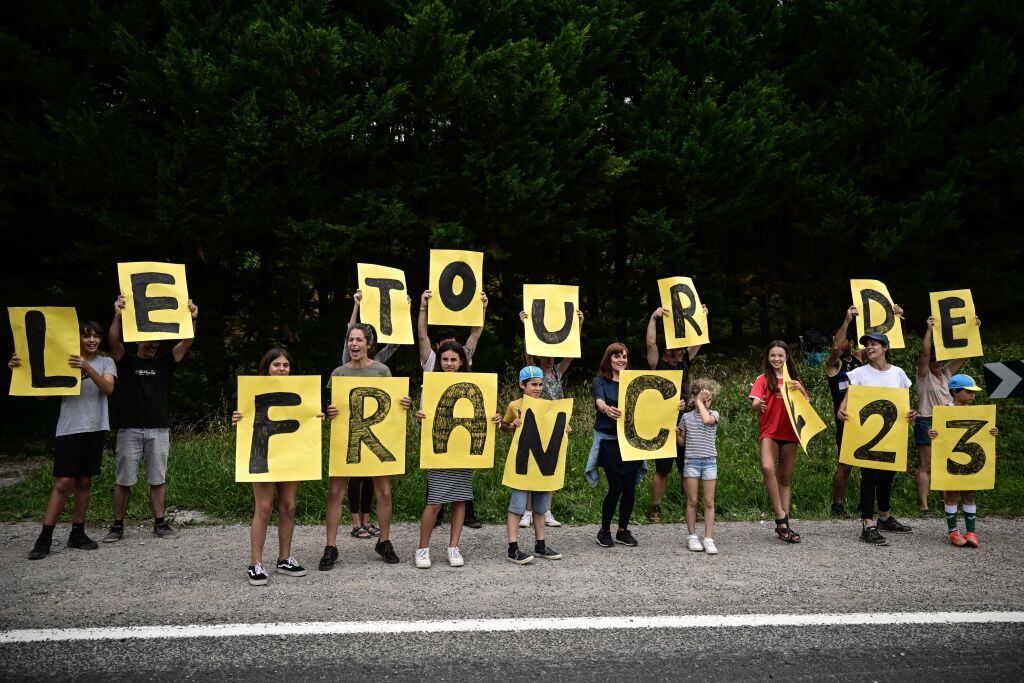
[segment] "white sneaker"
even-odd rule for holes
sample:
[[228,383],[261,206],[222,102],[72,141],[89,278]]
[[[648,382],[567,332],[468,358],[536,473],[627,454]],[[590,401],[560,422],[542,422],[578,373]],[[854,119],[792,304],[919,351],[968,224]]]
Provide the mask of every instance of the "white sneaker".
[[559,527],[563,524],[552,516],[553,515],[550,510],[545,513],[545,526],[550,527]]
[[527,528],[531,526],[532,520],[532,512],[527,511],[522,517],[519,523],[519,528]]
[[448,547],[447,552],[449,565],[453,567],[460,567],[464,565],[464,560],[458,547]]
[[421,548],[416,550],[415,555],[415,564],[417,568],[430,568],[432,564],[431,561],[429,548]]
[[699,538],[696,534],[687,536],[688,549],[691,551],[702,552],[706,548],[702,544]]
[[703,541],[703,547],[704,551],[708,554],[718,554],[718,550],[713,539],[711,538],[705,538]]

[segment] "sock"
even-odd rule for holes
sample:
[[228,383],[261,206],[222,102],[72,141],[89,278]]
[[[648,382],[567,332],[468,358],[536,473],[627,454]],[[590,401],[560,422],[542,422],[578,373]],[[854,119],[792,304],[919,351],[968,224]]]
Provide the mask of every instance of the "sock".
[[976,530],[976,516],[977,508],[976,504],[963,504],[963,511],[966,523],[966,529],[968,533],[974,533]]
[[71,532],[72,535],[81,535],[85,533],[85,523],[84,522],[80,523],[72,523],[72,527]]
[[508,554],[510,557],[514,557],[516,553],[519,549],[518,542],[510,542],[508,545]]
[[958,509],[956,505],[944,505],[944,508],[948,531],[951,532],[957,529],[957,515]]
[[885,520],[887,520],[891,518],[891,514],[884,517],[883,518],[880,514],[878,517],[878,520],[879,522]]
[[124,520],[122,519],[115,519],[113,522],[113,527],[123,528],[124,524]]
[[41,532],[39,538],[48,542],[52,540],[53,533],[55,529],[55,525],[46,525],[44,524]]
[[162,517],[155,517],[154,527],[155,526],[159,526],[165,523],[165,518],[161,516]]
[[539,553],[543,553],[546,547],[544,540],[536,540],[535,545],[535,551]]

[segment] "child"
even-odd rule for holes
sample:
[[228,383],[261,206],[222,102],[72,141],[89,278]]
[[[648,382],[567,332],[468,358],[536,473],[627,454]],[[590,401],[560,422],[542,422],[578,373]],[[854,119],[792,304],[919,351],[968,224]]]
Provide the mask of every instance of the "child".
[[[976,517],[977,509],[974,491],[944,491],[945,512],[950,542],[957,547],[968,546],[974,548],[980,547],[980,542],[976,532]],[[951,406],[967,406],[972,404],[981,388],[976,386],[972,378],[963,374],[955,374],[948,380],[948,388],[953,400]],[[962,537],[957,528],[957,497],[961,498],[967,533]],[[929,439],[935,439],[939,433],[933,428],[929,428],[928,433]],[[998,436],[998,429],[994,427],[989,431],[992,436]]]
[[[542,491],[525,491],[512,488],[507,519],[508,548],[507,557],[509,561],[520,565],[532,562],[535,555],[546,559],[555,560],[561,559],[563,555],[546,546],[545,537],[545,515],[548,510],[550,492]],[[535,530],[535,549],[533,554],[528,554],[519,549],[518,540],[519,523],[525,512],[528,499],[532,499],[532,512]],[[542,392],[544,372],[537,366],[526,366],[519,372],[519,383],[525,395],[534,398],[539,398]],[[518,399],[509,403],[500,425],[501,430],[512,434],[521,424],[521,418],[523,399]]]
[[[714,495],[717,476],[717,453],[715,445],[720,414],[710,408],[721,387],[713,380],[698,380],[693,384],[689,411],[680,417],[677,442],[686,449],[683,474],[687,500],[686,519],[688,534],[688,548],[692,551],[703,551],[710,555],[719,553],[713,538],[714,514]],[[698,481],[703,481],[704,516],[705,536],[702,543],[696,533],[696,511],[698,500]]]

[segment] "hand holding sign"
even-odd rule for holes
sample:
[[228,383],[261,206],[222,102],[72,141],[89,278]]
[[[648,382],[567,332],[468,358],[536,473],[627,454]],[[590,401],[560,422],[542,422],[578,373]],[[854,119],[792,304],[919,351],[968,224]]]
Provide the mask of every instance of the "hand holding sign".
[[813,437],[826,429],[826,425],[813,408],[805,396],[799,384],[790,378],[788,371],[788,364],[783,364],[783,378],[782,393],[787,414],[801,445],[806,453],[808,452],[808,444]]
[[193,318],[188,295],[184,265],[154,262],[118,263],[119,283],[125,302],[122,318],[124,340],[130,342],[176,339],[190,339],[194,337]]
[[983,356],[980,334],[980,320],[977,319],[973,300],[970,289],[956,290],[930,293],[932,317],[934,321],[932,339],[936,360],[941,361]]
[[875,332],[887,335],[892,349],[899,349],[905,347],[900,317],[903,310],[894,304],[886,286],[881,281],[866,279],[850,279],[853,303],[856,308],[857,340],[867,333]]
[[426,372],[424,376],[421,406],[423,415],[420,454],[420,467],[425,469],[472,468],[492,468],[494,463],[495,424],[492,418],[497,413],[497,375],[484,373],[442,372]]
[[525,344],[527,353],[531,355],[567,358],[581,358],[579,300],[579,288],[575,286],[551,285],[535,285],[523,284],[523,293],[525,320]]
[[933,425],[931,490],[954,491],[975,491],[995,488],[995,456],[996,408],[993,404],[972,406],[935,406],[933,410]]
[[909,428],[907,416],[911,415],[908,389],[874,387],[854,385],[849,387],[846,397],[846,411],[839,416],[847,418],[840,450],[840,463],[872,469],[906,471]]
[[238,381],[238,412],[232,419],[236,426],[236,482],[267,482],[317,480],[322,478],[321,463],[320,378],[316,376],[239,376]]
[[79,395],[81,372],[68,362],[72,356],[78,356],[81,350],[78,319],[75,308],[57,307],[11,307],[8,311],[14,339],[15,354],[9,366],[12,371],[10,396],[38,396]]
[[404,399],[409,393],[409,378],[333,376],[331,380],[331,405],[326,413],[332,418],[329,463],[329,477],[387,476],[404,474],[406,470],[406,445],[407,423]]
[[620,374],[620,398],[622,419],[617,419],[617,433],[622,461],[629,461],[676,457],[675,434],[681,406],[682,371],[654,371],[622,370]]
[[429,289],[432,293],[428,310],[428,323],[434,325],[448,325],[482,327],[484,323],[484,303],[482,298],[483,268],[483,252],[432,249],[430,253],[429,282]]
[[701,303],[691,277],[671,277],[658,280],[662,308],[666,311],[662,316],[665,338],[665,349],[671,349],[701,345],[709,343],[709,334],[706,309]]
[[569,429],[568,424],[573,408],[573,398],[551,401],[524,396],[523,400],[521,425],[515,431],[505,462],[502,484],[510,488],[527,491],[554,491],[564,487],[564,480]]
[[402,270],[370,264],[358,263],[357,268],[357,277],[362,298],[359,302],[361,309],[361,321],[373,325],[377,333],[377,341],[386,344],[410,344],[414,342],[409,300],[406,283],[405,274]]

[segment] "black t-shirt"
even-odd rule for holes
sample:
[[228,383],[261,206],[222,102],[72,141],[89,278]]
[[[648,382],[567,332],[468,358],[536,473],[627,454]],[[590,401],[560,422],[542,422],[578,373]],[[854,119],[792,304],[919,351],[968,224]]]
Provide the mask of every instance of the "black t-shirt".
[[172,373],[176,370],[177,363],[170,352],[150,359],[142,359],[126,353],[117,364],[118,372],[118,381],[115,393],[115,425],[119,428],[170,428],[169,404]]
[[[669,364],[660,356],[654,370],[683,371],[682,391],[682,395],[688,403],[690,395],[690,386],[691,382],[690,373],[690,354],[685,348],[680,363],[673,365]],[[679,445],[677,440],[677,457],[684,457],[684,447]]]

